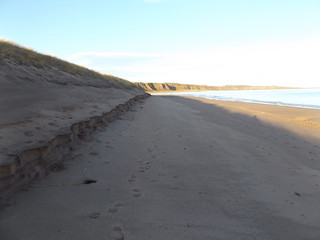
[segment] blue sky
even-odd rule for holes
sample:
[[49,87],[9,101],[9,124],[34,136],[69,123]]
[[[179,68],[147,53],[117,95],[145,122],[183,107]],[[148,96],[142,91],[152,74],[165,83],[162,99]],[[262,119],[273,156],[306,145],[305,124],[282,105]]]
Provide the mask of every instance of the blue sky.
[[284,85],[291,86],[320,87],[320,11],[320,1],[316,0],[185,0],[59,0],[52,1],[41,0],[0,0],[0,37],[34,49],[39,52],[49,54],[85,66],[103,73],[109,73],[132,81],[173,82],[215,85],[243,84],[254,85]]

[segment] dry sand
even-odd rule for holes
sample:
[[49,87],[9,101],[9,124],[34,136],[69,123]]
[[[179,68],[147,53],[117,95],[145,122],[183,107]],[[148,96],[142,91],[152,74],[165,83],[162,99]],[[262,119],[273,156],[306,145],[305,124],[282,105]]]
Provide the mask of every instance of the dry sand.
[[[319,127],[320,111],[316,110],[230,102],[213,101],[195,98],[156,96],[145,100],[132,111],[124,114],[122,119],[111,124],[106,130],[95,135],[94,140],[78,146],[66,160],[65,169],[51,174],[13,198],[9,205],[1,209],[0,222],[0,240],[40,240],[125,239],[135,240],[148,239],[271,239],[320,239],[320,140]],[[98,182],[90,184],[76,184],[87,178]]]

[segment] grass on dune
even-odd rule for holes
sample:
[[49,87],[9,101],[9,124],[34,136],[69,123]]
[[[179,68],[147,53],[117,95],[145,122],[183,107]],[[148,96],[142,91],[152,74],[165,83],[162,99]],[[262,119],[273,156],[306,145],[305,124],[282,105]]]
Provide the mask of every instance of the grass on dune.
[[55,68],[73,75],[88,78],[102,79],[108,81],[112,86],[117,87],[133,88],[135,87],[139,88],[136,84],[121,78],[106,74],[102,74],[78,65],[62,60],[52,56],[41,54],[31,49],[26,48],[5,40],[0,40],[0,64],[4,64],[5,62],[9,60],[21,65],[33,66],[39,68]]

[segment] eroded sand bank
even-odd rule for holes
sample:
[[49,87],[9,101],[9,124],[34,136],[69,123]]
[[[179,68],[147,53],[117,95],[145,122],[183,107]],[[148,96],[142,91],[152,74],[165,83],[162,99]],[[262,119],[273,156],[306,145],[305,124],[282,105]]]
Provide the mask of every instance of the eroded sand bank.
[[128,82],[113,77],[105,78],[97,73],[94,77],[74,75],[55,68],[44,67],[40,68],[18,64],[12,61],[0,64],[0,184],[0,202],[35,178],[44,174],[54,164],[58,163],[63,155],[69,150],[78,138],[85,138],[103,123],[111,121],[117,117],[117,113],[122,111],[140,97],[144,97],[145,93]]
[[[320,202],[320,137],[318,125],[320,114],[319,110],[289,108],[245,103],[223,102],[192,98],[155,96],[148,98],[102,132],[95,135],[94,140],[78,146],[66,160],[65,169],[51,174],[14,198],[10,204],[1,210],[0,223],[0,239],[29,239],[167,239],[320,239]],[[90,184],[77,184],[85,179],[92,179],[98,182]]]

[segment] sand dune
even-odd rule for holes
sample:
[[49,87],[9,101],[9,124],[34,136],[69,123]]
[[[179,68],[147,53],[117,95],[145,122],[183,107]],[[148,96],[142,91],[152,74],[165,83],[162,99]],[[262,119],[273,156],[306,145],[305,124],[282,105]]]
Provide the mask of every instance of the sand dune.
[[62,155],[71,147],[69,143],[78,135],[73,131],[73,138],[70,134],[77,123],[93,122],[92,126],[103,117],[106,121],[117,116],[106,116],[118,107],[129,102],[138,96],[143,96],[144,92],[123,80],[113,77],[106,78],[97,74],[96,78],[71,74],[53,67],[39,68],[32,66],[17,64],[15,61],[8,61],[0,64],[0,167],[0,200],[27,183],[35,177],[42,174],[53,164],[59,161]]
[[[111,124],[103,131],[96,134],[90,142],[81,143],[66,158],[65,166],[39,181],[29,188],[17,195],[7,207],[2,210],[0,218],[0,238],[4,240],[25,239],[118,239],[263,239],[319,239],[320,233],[319,201],[320,197],[320,137],[318,126],[319,110],[289,108],[255,104],[213,101],[195,98],[154,96],[147,99],[129,112],[122,115],[121,119]],[[91,184],[81,184],[84,179],[96,180]],[[306,119],[313,124],[305,124]]]

